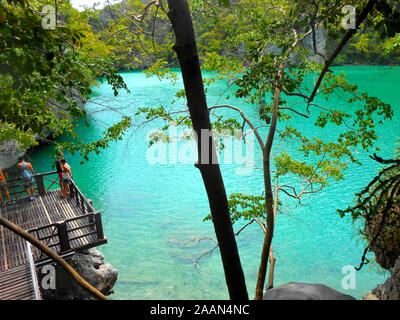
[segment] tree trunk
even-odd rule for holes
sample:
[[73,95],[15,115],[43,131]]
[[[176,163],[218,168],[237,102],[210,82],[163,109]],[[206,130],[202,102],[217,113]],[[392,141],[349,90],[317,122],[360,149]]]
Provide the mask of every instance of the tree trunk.
[[[168,16],[173,28],[176,38],[174,49],[177,54],[182,73],[189,111],[194,129],[198,137],[197,142],[199,159],[197,164],[202,176],[208,197],[212,218],[217,239],[220,249],[223,266],[230,299],[235,300],[248,299],[246,285],[230,216],[226,192],[217,158],[214,140],[211,134],[211,124],[207,106],[194,31],[193,24],[190,14],[187,0],[168,0],[169,9]],[[205,128],[211,135],[203,140],[201,133]]]
[[[274,256],[272,243],[271,243],[269,256],[270,266],[268,281],[268,283],[266,289],[270,289],[273,288],[274,284],[274,274],[276,259]],[[277,186],[276,184],[274,191],[274,208],[273,206],[274,214],[274,227],[276,223],[277,208],[278,200],[278,185]],[[277,185],[279,181],[280,180],[277,180]]]
[[281,90],[279,88],[279,83],[282,78],[284,66],[281,65],[276,87],[274,93],[273,108],[270,128],[265,146],[263,152],[263,169],[264,175],[265,197],[267,216],[267,223],[260,263],[256,288],[255,300],[262,300],[263,295],[263,291],[267,269],[268,262],[268,258],[272,241],[274,229],[274,218],[273,197],[271,173],[270,162],[270,156],[273,142],[276,130],[278,113],[278,109]]

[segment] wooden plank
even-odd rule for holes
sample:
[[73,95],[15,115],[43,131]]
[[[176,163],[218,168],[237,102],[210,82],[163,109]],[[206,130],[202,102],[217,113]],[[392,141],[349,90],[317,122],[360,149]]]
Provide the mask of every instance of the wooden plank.
[[4,269],[8,269],[7,256],[6,246],[5,241],[4,229],[2,225],[1,227],[1,236],[2,254],[2,262],[1,262]]
[[47,210],[45,205],[44,204],[42,197],[39,197],[41,204],[45,214],[49,221],[49,224],[52,224],[53,222]]

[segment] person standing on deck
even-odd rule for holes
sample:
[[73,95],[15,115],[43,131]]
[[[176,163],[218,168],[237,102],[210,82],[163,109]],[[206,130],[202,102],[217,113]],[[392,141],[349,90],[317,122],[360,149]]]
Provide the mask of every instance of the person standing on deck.
[[0,202],[3,202],[2,194],[2,190],[4,190],[6,194],[8,199],[10,202],[12,201],[7,187],[7,183],[5,177],[1,168],[0,169]]
[[58,158],[56,160],[56,168],[58,175],[59,179],[59,183],[61,192],[62,194],[63,187],[62,176],[62,172],[63,172],[61,160],[64,158],[63,152],[59,151],[58,154]]
[[72,178],[72,175],[71,168],[64,158],[60,160],[62,161],[61,162],[63,171],[62,172],[62,198],[65,199],[68,193],[69,187],[69,183]]
[[21,162],[17,164],[18,171],[23,182],[23,185],[28,195],[30,200],[34,200],[34,183],[35,181],[33,176],[34,174],[34,170],[30,162],[25,162],[24,157],[20,157],[17,159]]

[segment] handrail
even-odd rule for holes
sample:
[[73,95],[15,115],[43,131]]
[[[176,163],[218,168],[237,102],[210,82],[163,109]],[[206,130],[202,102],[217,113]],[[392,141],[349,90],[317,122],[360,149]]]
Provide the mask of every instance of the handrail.
[[83,213],[85,213],[84,210],[84,205],[85,203],[88,213],[93,212],[95,212],[95,210],[92,204],[91,203],[84,195],[73,180],[71,178],[70,185],[72,186],[71,191],[73,194],[77,202],[77,204],[79,203],[78,194],[79,194],[81,205]]
[[[54,180],[47,177],[59,173],[56,171],[51,171],[49,172],[41,173],[37,173],[32,176],[35,178],[34,188],[36,192],[40,195],[46,194],[53,185],[58,182],[59,176]],[[71,178],[70,184],[71,194],[76,200],[77,205],[81,207],[82,214],[90,213],[91,212],[96,212],[92,204],[84,195],[75,182]],[[7,179],[7,187],[9,190],[11,197],[16,198],[25,193],[25,189],[22,183],[19,182],[23,181],[18,176],[15,178]],[[51,185],[45,188],[44,179],[51,181]],[[19,188],[21,190],[15,190]]]
[[[60,247],[59,253],[65,253],[70,252],[74,250],[71,242],[80,238],[87,237],[92,235],[97,234],[97,240],[103,242],[107,239],[104,237],[101,218],[99,211],[94,211],[83,215],[67,219],[66,220],[27,230],[27,232],[31,234],[35,234],[38,240],[42,242],[46,240],[46,245],[49,247],[61,246]],[[82,220],[84,219],[88,219],[90,224],[85,224],[81,226],[70,228],[67,227],[74,221]],[[50,235],[47,233],[42,236],[39,236],[39,231],[50,228],[56,228],[58,232],[54,233],[54,231]],[[85,229],[86,228],[90,228],[93,230],[78,236],[70,234],[76,231]],[[51,239],[55,239],[56,241],[50,244]]]
[[30,271],[32,280],[33,290],[35,295],[35,299],[37,300],[41,300],[41,296],[39,287],[38,280],[36,272],[31,249],[31,245],[28,241],[24,241],[26,242],[27,251],[27,255],[29,260]]

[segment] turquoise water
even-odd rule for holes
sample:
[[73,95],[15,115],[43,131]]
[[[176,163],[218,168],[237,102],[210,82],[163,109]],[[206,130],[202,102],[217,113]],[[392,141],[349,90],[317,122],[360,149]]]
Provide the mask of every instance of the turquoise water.
[[[228,297],[218,250],[202,258],[196,267],[193,261],[204,252],[214,247],[214,231],[211,223],[202,221],[209,211],[207,198],[200,174],[189,159],[196,158],[187,142],[180,142],[178,148],[189,163],[171,163],[169,145],[166,164],[153,164],[148,161],[153,153],[148,148],[147,134],[151,130],[160,126],[161,122],[153,122],[143,128],[134,128],[119,143],[114,143],[98,156],[92,156],[88,163],[81,165],[79,156],[65,155],[72,167],[73,175],[80,188],[101,212],[108,244],[98,248],[109,262],[120,271],[112,299],[227,299]],[[278,215],[273,245],[276,257],[275,286],[292,281],[322,283],[359,298],[385,279],[385,274],[375,265],[365,267],[356,274],[356,289],[342,289],[342,268],[347,265],[359,265],[364,246],[350,220],[338,218],[336,209],[345,207],[353,201],[355,192],[361,189],[379,170],[380,166],[368,158],[368,153],[360,150],[358,157],[363,166],[351,165],[346,173],[344,181],[332,182],[328,188],[305,201],[309,205],[299,206],[283,197],[285,204],[283,213]],[[123,93],[114,99],[110,86],[102,85],[95,89],[94,102],[87,105],[91,115],[92,126],[88,128],[80,126],[78,130],[84,140],[91,141],[99,137],[106,127],[120,119],[120,112],[133,116],[139,107],[164,105],[169,110],[175,92],[181,88],[181,81],[174,87],[167,81],[160,82],[157,78],[148,78],[141,72],[122,73],[132,94]],[[366,67],[340,67],[334,71],[344,70],[352,81],[358,84],[361,91],[377,96],[395,108],[395,118],[378,129],[380,153],[384,158],[393,156],[400,129],[399,113],[400,90],[400,68]],[[227,194],[235,192],[261,194],[263,186],[259,148],[254,145],[255,168],[251,174],[243,174],[243,164],[221,164]],[[254,297],[254,292],[263,237],[261,229],[255,225],[251,225],[237,239],[240,254],[250,297]],[[226,102],[241,107],[252,119],[256,119],[256,110],[242,101],[231,99],[227,101],[223,95],[225,88],[223,83],[217,83],[208,90],[208,105]],[[304,130],[310,136],[333,136],[339,132],[335,127],[329,127],[321,131],[299,116],[291,120],[293,125]],[[48,156],[53,146],[45,146],[31,154],[36,171],[49,171],[52,163]],[[293,150],[295,146],[277,140],[274,146],[274,153]],[[342,96],[336,95],[325,105],[349,108]],[[102,108],[101,103],[115,108],[120,108],[119,112],[109,111],[93,112]],[[171,107],[183,110],[182,100]],[[140,124],[144,119],[134,116],[135,123]],[[234,226],[237,231],[244,224],[239,222]],[[195,239],[205,238],[198,245]]]

